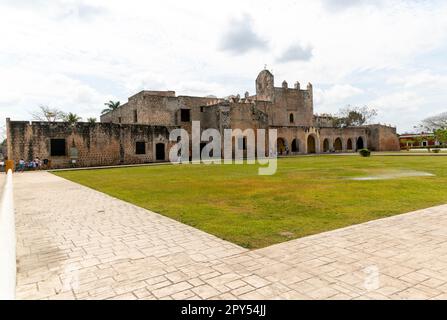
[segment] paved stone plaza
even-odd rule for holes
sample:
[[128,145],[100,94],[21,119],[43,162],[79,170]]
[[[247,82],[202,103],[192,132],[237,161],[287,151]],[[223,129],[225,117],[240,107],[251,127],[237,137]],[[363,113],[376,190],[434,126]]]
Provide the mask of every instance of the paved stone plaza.
[[44,172],[18,174],[14,176],[17,234],[17,298],[22,299],[406,299],[447,299],[447,205],[437,207],[374,221],[251,251],[170,219]]

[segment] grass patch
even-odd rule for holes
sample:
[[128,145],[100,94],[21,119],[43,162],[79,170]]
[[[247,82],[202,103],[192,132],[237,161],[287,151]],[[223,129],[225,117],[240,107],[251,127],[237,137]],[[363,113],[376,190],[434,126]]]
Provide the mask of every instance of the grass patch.
[[[93,170],[61,171],[54,174],[100,191],[123,200],[154,211],[248,248],[258,248],[300,237],[440,204],[447,203],[447,160],[443,157],[411,156],[374,156],[367,158],[352,156],[316,156],[278,159],[278,172],[272,176],[257,176],[257,165],[204,165],[150,166]],[[400,170],[405,171],[410,170],[430,173],[435,176],[399,176],[395,178],[374,180],[353,180],[352,177],[361,177]]]

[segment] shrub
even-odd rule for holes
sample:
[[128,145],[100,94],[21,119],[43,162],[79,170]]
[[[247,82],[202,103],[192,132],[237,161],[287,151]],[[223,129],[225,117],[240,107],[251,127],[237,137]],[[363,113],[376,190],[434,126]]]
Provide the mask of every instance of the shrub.
[[366,149],[361,149],[360,151],[359,149],[359,154],[363,157],[369,157],[371,154],[370,150]]
[[432,152],[437,153],[438,153],[442,150],[438,149],[432,149]]

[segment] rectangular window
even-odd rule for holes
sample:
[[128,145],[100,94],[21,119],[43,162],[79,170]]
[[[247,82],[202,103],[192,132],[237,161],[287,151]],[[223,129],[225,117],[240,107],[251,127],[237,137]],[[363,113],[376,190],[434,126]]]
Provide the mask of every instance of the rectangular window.
[[51,156],[65,156],[66,154],[66,140],[64,139],[51,139],[50,142],[50,152]]
[[138,117],[137,110],[134,110],[133,119],[134,117],[134,123],[137,123],[138,121]]
[[204,107],[200,107],[200,111],[203,112],[204,112]]
[[181,109],[181,122],[190,122],[190,110],[188,109]]
[[121,123],[122,122],[122,118],[120,117],[118,117],[118,122]]
[[146,143],[144,142],[136,142],[136,154],[146,154]]

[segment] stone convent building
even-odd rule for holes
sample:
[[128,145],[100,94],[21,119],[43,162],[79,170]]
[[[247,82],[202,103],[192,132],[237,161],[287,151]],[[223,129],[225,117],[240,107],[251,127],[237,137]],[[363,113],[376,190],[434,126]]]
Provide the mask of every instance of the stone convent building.
[[223,137],[223,130],[229,128],[244,130],[248,128],[259,129],[278,129],[277,152],[281,154],[304,154],[338,152],[353,152],[366,147],[374,151],[399,151],[399,143],[395,128],[381,125],[370,125],[358,127],[338,128],[332,127],[327,118],[315,116],[313,108],[313,89],[310,83],[303,89],[297,81],[291,89],[285,80],[280,87],[274,87],[274,76],[267,70],[262,70],[256,80],[256,95],[234,96],[224,99],[208,97],[176,96],[175,91],[143,91],[129,98],[127,103],[115,110],[101,116],[100,123],[79,123],[72,125],[61,122],[28,122],[7,120],[7,146],[9,158],[17,162],[20,158],[31,159],[37,157],[48,160],[53,168],[76,166],[95,166],[142,163],[168,160],[169,149],[173,142],[169,142],[169,132],[176,128],[183,128],[191,133],[192,121],[200,121],[201,130],[212,128],[220,130]]

